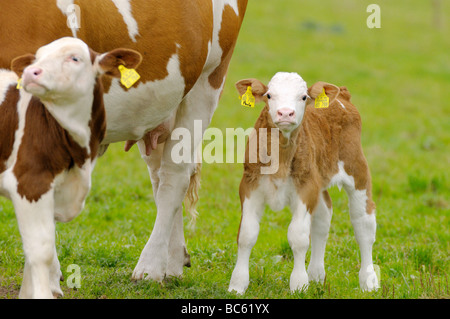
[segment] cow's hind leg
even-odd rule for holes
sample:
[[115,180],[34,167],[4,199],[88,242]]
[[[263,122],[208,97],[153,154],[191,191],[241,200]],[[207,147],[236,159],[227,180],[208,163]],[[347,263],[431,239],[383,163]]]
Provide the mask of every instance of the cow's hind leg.
[[[157,209],[157,215],[154,227],[149,240],[143,250],[133,273],[133,279],[152,279],[160,282],[168,275],[178,275],[186,262],[184,238],[182,220],[182,203],[187,192],[192,174],[196,167],[195,159],[197,152],[197,147],[201,146],[201,142],[204,131],[208,126],[219,99],[221,89],[212,89],[208,82],[208,77],[203,76],[185,98],[181,104],[177,113],[172,138],[168,139],[165,144],[159,171],[159,184],[156,197]],[[168,270],[169,250],[177,253],[171,253],[171,270]]]
[[[181,276],[183,271],[183,266],[190,266],[190,257],[187,253],[184,237],[183,224],[183,212],[179,210],[175,214],[173,227],[169,243],[169,251],[166,276]],[[154,196],[157,207],[158,203],[156,202],[160,181],[159,177],[163,152],[165,143],[158,144],[156,148],[152,151],[150,155],[146,155],[146,145],[141,139],[138,143],[139,150],[144,161],[146,162],[150,176]],[[181,264],[177,261],[181,258],[185,258],[185,262]]]

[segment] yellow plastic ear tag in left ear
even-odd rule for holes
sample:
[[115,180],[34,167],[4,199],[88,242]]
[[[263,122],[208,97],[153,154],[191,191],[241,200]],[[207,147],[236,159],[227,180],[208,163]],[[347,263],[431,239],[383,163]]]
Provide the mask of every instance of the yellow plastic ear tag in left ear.
[[240,96],[241,101],[241,105],[245,106],[246,107],[252,107],[252,109],[255,105],[255,98],[252,93],[252,87],[250,86],[248,86],[246,93],[243,94],[241,98]]
[[122,65],[119,65],[118,69],[120,70],[121,76],[120,82],[127,88],[129,88],[134,84],[140,79],[140,76],[135,69],[129,69]]
[[22,78],[20,78],[17,83],[16,89],[17,88],[18,89],[22,89],[23,88],[22,83]]
[[323,89],[322,93],[317,96],[315,100],[315,108],[328,108],[329,106],[329,97],[325,94],[325,90]]

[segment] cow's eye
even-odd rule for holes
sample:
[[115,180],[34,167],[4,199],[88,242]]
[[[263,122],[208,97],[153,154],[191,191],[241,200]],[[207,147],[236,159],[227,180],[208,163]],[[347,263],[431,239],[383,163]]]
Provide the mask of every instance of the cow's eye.
[[79,62],[79,58],[75,56],[71,56],[70,59],[75,62]]
[[303,102],[304,101],[308,98],[307,97],[305,94],[302,98]]
[[269,94],[267,94],[267,98],[270,99],[271,99],[271,95]]

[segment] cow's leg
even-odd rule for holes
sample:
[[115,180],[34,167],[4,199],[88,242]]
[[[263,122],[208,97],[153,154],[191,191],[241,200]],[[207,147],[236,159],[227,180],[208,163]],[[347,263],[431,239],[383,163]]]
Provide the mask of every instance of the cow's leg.
[[[156,198],[157,208],[157,215],[154,227],[149,240],[143,250],[133,273],[133,279],[152,279],[156,281],[162,281],[168,272],[169,244],[171,238],[176,239],[171,245],[171,264],[174,269],[182,269],[185,262],[185,247],[181,214],[182,210],[182,204],[189,186],[191,176],[196,166],[195,155],[202,139],[203,133],[208,126],[219,99],[221,89],[215,90],[209,86],[208,77],[204,76],[198,82],[181,103],[178,111],[172,136],[179,133],[178,139],[167,139],[164,149],[159,174],[159,185]],[[189,153],[186,158],[179,157],[180,148],[183,154]],[[175,228],[173,222],[177,222]]]
[[[174,222],[169,243],[169,250],[168,263],[166,275],[169,276],[181,276],[183,271],[183,265],[186,265],[190,265],[190,260],[185,246],[183,224],[183,215],[182,211],[178,210],[175,216]],[[159,174],[164,147],[165,143],[160,144],[148,155],[147,149],[144,141],[140,140],[138,146],[142,157],[147,165],[151,180],[154,198],[157,206],[159,205],[156,201],[160,181]],[[177,263],[178,257],[180,255],[185,257],[185,263],[181,265]]]
[[251,251],[257,240],[260,227],[260,220],[264,210],[264,203],[262,199],[257,197],[259,196],[254,194],[244,200],[242,206],[242,215],[238,238],[238,247],[237,262],[232,274],[228,290],[230,292],[234,291],[242,295],[246,290],[249,284],[249,260]]
[[290,279],[290,290],[293,291],[305,289],[308,287],[308,275],[305,268],[305,263],[306,253],[309,247],[309,241],[311,222],[311,215],[308,211],[306,206],[303,202],[299,201],[291,206],[293,217],[288,229],[288,241],[293,252],[294,260],[294,265]]
[[311,230],[311,256],[308,268],[308,276],[310,281],[323,282],[325,278],[325,272],[324,261],[325,249],[330,227],[332,215],[332,210],[331,199],[327,191],[323,191],[319,197],[318,203],[312,215]]
[[54,208],[53,192],[52,190],[45,194],[36,202],[31,202],[17,194],[12,198],[22,239],[25,258],[24,276],[23,281],[19,295],[19,298],[53,298],[52,288],[56,294],[62,293],[59,287],[59,277],[57,287],[52,277],[54,270],[56,256],[55,243],[55,228],[53,206]]
[[359,274],[359,280],[361,289],[365,291],[371,291],[380,287],[377,276],[374,269],[372,258],[372,246],[375,241],[376,225],[375,211],[372,208],[370,190],[356,190],[353,185],[347,186],[345,188],[349,198],[349,210],[351,221],[353,226],[356,239],[360,249],[361,257],[361,266]]

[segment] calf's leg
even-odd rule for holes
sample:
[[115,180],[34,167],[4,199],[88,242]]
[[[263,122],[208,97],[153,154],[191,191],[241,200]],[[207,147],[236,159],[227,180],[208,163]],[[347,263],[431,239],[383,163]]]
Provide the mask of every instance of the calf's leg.
[[361,266],[359,274],[359,278],[360,286],[363,291],[371,291],[379,288],[379,284],[377,276],[374,269],[372,258],[372,246],[375,241],[376,225],[375,211],[371,210],[371,206],[370,190],[358,190],[350,186],[345,188],[349,198],[349,212],[356,239],[360,249],[361,257]]
[[311,257],[308,269],[308,276],[310,281],[323,282],[325,278],[325,273],[324,260],[325,250],[332,218],[332,210],[331,199],[327,191],[323,191],[319,197],[318,203],[312,215],[311,230]]
[[242,295],[246,290],[249,284],[249,260],[251,251],[257,240],[258,234],[259,234],[260,222],[261,217],[264,210],[264,204],[261,198],[256,194],[251,194],[249,198],[244,198],[242,205],[242,216],[238,238],[238,248],[237,261],[231,277],[229,288],[230,292],[234,291]]
[[308,211],[306,205],[300,200],[291,207],[293,216],[288,229],[288,241],[293,252],[294,258],[294,267],[291,274],[290,281],[290,290],[293,292],[308,288],[308,275],[305,268],[305,261],[306,253],[309,247],[309,241],[311,222],[311,215]]
[[20,233],[22,238],[25,260],[24,274],[23,281],[19,295],[19,298],[37,298],[41,299],[45,298],[49,299],[53,298],[53,293],[58,294],[62,294],[59,284],[59,276],[54,282],[55,274],[60,271],[53,268],[60,267],[56,257],[55,240],[55,228],[53,206],[54,208],[53,189],[45,194],[36,202],[29,202],[26,198],[22,198],[18,193],[11,197],[14,205]]

